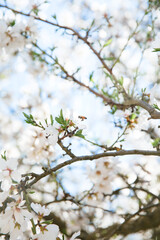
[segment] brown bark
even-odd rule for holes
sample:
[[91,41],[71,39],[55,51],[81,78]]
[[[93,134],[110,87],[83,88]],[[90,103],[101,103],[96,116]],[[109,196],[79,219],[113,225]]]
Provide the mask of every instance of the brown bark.
[[121,235],[126,236],[130,234],[136,233],[156,228],[156,227],[160,226],[160,207],[158,207],[153,211],[149,211],[145,213],[145,215],[137,217],[137,215],[134,220],[127,221],[123,224],[114,224],[105,229],[100,228],[91,234],[87,236],[86,236],[85,240],[109,240],[114,234],[117,235]]

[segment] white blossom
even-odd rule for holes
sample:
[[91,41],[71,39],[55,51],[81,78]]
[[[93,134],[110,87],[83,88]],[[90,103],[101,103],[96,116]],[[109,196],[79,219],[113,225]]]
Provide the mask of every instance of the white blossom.
[[116,171],[117,167],[116,166],[112,161],[103,159],[100,159],[96,164],[96,166],[94,170],[93,169],[89,169],[89,177],[94,184],[95,191],[99,193],[108,193],[112,191],[112,186],[113,180],[114,180],[116,175]]
[[53,158],[55,154],[54,149],[52,145],[48,146],[48,142],[46,138],[45,137],[45,131],[37,128],[33,132],[33,128],[28,131],[27,130],[23,136],[22,136],[20,140],[21,140],[20,144],[22,151],[26,153],[26,157],[28,157],[24,160],[31,163],[40,162],[41,162],[47,159]]
[[9,195],[9,191],[3,191],[5,192],[0,192],[0,206],[2,206],[2,204],[6,199]]
[[[13,19],[7,22],[2,19],[0,21],[0,47],[1,51],[4,50],[6,54],[14,54],[15,52],[23,50],[23,49],[27,43],[29,43],[33,41],[37,38],[37,27],[35,23],[32,18],[28,18],[30,19],[25,23],[16,21],[16,19]],[[10,23],[13,22],[13,25]]]
[[50,210],[45,207],[46,206],[42,206],[39,204],[35,203],[31,203],[31,208],[39,215],[41,215],[46,216],[50,214]]
[[25,201],[21,200],[22,199],[18,196],[15,197],[16,202],[12,202],[7,204],[7,206],[5,210],[5,212],[1,213],[0,217],[1,219],[0,224],[1,232],[5,234],[9,233],[11,238],[13,240],[20,236],[23,237],[24,230],[25,232],[27,228],[27,224],[30,218],[31,219],[33,217],[31,213],[27,212],[29,211],[22,206],[25,204]]
[[50,125],[46,127],[44,131],[46,140],[48,143],[49,144],[53,145],[52,146],[56,145],[56,144],[58,140],[58,136],[59,132],[58,131],[53,125]]
[[59,228],[58,226],[54,224],[51,224],[47,226],[46,227],[44,231],[39,233],[40,234],[36,234],[33,238],[33,239],[38,240],[56,240],[58,236],[59,232]]
[[3,24],[4,22],[2,19],[0,23],[0,29],[2,26],[1,34],[1,36],[0,47],[5,49],[7,54],[9,53],[13,53],[17,51],[17,50],[21,50],[23,49],[25,44],[25,40],[21,33],[23,26],[24,25],[16,24],[13,27],[5,25],[6,26],[2,27]]
[[160,84],[155,84],[153,88],[151,89],[150,94],[150,103],[153,104],[155,103],[156,104],[158,99],[159,102],[160,100]]
[[6,159],[8,160],[1,159],[0,162],[0,181],[2,181],[1,186],[2,190],[8,191],[7,190],[11,187],[12,183],[12,180],[17,181],[19,181],[21,177],[21,175],[18,171],[17,169],[18,163],[17,159]]
[[31,17],[26,23],[24,29],[24,30],[29,36],[28,42],[31,42],[35,40],[36,38],[37,40],[38,35],[38,31],[37,26],[34,20],[35,19]]
[[75,232],[70,239],[71,240],[77,239],[75,238],[80,235],[80,231],[76,232]]
[[14,4],[16,8],[20,9],[18,8],[20,8],[24,9],[27,5],[28,4],[28,0],[23,1],[11,0],[7,0],[7,3]]
[[3,47],[7,44],[8,40],[8,39],[6,35],[8,27],[7,23],[2,19],[0,21],[0,47]]

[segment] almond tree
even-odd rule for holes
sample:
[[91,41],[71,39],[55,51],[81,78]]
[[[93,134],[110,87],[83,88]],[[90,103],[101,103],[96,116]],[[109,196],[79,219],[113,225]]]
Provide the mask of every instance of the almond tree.
[[5,0],[0,2],[0,50],[1,108],[0,119],[1,153],[0,176],[1,187],[0,196],[0,239],[18,240],[23,239],[71,239],[97,240],[118,239],[159,239],[160,213],[160,174],[159,167],[160,145],[160,84],[159,80],[160,24],[160,0],[113,1],[65,0],[57,1],[32,0],[25,1]]

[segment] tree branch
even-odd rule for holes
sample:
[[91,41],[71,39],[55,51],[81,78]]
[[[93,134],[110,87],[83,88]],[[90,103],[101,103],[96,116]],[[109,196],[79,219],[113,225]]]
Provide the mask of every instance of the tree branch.
[[156,156],[160,156],[160,151],[154,151],[142,150],[138,150],[134,149],[136,150],[122,150],[114,152],[104,152],[99,154],[91,155],[81,156],[73,158],[62,163],[54,167],[47,170],[41,174],[39,175],[33,176],[36,178],[26,185],[26,188],[30,188],[30,187],[41,179],[49,175],[53,172],[57,172],[56,171],[61,169],[66,166],[70,165],[73,163],[80,161],[86,161],[90,160],[90,161],[98,159],[105,157],[112,157],[130,155],[143,155],[150,156],[148,155]]
[[[94,240],[92,239],[101,240],[109,240],[112,236],[116,234],[126,236],[130,234],[139,232],[140,231],[145,231],[159,226],[160,224],[160,218],[159,220],[160,212],[160,205],[159,203],[157,204],[150,205],[138,210],[136,213],[128,217],[122,224],[116,223],[105,229],[100,228],[95,231],[95,232],[91,234],[86,237],[86,240]],[[144,212],[142,211],[146,211],[146,215],[142,216],[139,216],[140,212]],[[135,219],[130,221],[131,218],[133,218],[136,217]],[[155,208],[154,211],[151,211],[152,208]]]
[[[62,29],[71,31],[72,33],[72,35],[74,35],[78,37],[78,39],[82,40],[84,43],[88,45],[88,46],[92,51],[98,58],[102,64],[105,69],[110,73],[113,78],[118,89],[119,91],[121,87],[121,92],[123,93],[125,100],[125,102],[121,104],[120,103],[116,103],[110,99],[105,97],[104,95],[96,92],[84,84],[75,79],[74,77],[68,74],[68,77],[72,78],[73,81],[86,88],[97,96],[102,98],[107,104],[114,106],[112,105],[116,105],[119,109],[125,110],[125,109],[130,107],[139,106],[143,108],[148,111],[152,119],[160,119],[160,113],[147,103],[145,101],[131,98],[130,97],[122,86],[120,86],[117,80],[112,71],[112,68],[109,68],[102,57],[101,58],[100,53],[95,50],[92,45],[87,39],[87,37],[82,37],[77,31],[70,27],[49,21],[36,16],[32,16],[34,19],[48,24]],[[25,13],[21,11],[18,11],[6,5],[0,4],[0,7],[3,8],[10,10],[17,14],[20,14],[27,17],[29,17],[32,15],[29,13]],[[144,19],[142,17],[142,19],[140,22]],[[138,23],[137,28],[139,25]]]

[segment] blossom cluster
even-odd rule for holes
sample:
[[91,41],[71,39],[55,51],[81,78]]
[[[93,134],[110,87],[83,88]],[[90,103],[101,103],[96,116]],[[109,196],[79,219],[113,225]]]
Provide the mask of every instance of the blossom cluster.
[[[40,240],[47,239],[56,240],[60,234],[58,226],[49,222],[45,222],[43,218],[44,217],[49,215],[51,211],[44,206],[37,204],[28,202],[28,195],[29,193],[25,186],[27,180],[21,174],[18,168],[18,159],[9,159],[6,157],[6,153],[3,154],[5,155],[1,155],[0,174],[1,189],[0,196],[0,206],[1,208],[0,217],[2,220],[0,222],[0,227],[1,235],[4,236],[9,235],[11,240],[16,240],[27,239],[28,237],[33,240]],[[54,147],[58,140],[59,131],[57,129],[53,124],[48,124],[46,120],[45,128],[40,123],[41,130],[37,136],[34,145],[33,153],[38,146],[38,150],[44,150],[48,153],[49,146]],[[74,234],[70,239],[73,240],[80,234],[79,232]]]
[[[160,137],[158,128],[159,122],[153,123],[147,111],[135,106],[128,109],[123,108],[117,109],[125,99],[122,95],[123,91],[117,88],[112,76],[112,69],[117,80],[126,93],[143,100],[145,105],[149,104],[159,110],[159,96],[160,86],[155,69],[157,65],[157,54],[148,52],[159,48],[159,33],[156,38],[156,28],[154,34],[151,26],[146,27],[148,17],[146,12],[146,20],[142,24],[127,11],[122,10],[127,3],[119,10],[119,6],[112,12],[112,3],[109,9],[105,3],[99,3],[95,0],[78,1],[59,1],[65,3],[63,9],[57,1],[33,0],[20,1],[14,0],[6,0],[4,4],[4,10],[0,17],[0,60],[6,57],[17,56],[18,61],[8,67],[18,70],[22,76],[13,78],[15,89],[4,87],[7,83],[2,84],[1,94],[4,102],[0,119],[0,144],[8,147],[13,158],[8,157],[4,154],[0,160],[0,240],[8,239],[15,240],[42,240],[46,239],[53,240],[68,240],[68,236],[75,232],[70,240],[74,240],[81,233],[77,232],[80,228],[88,234],[100,227],[107,227],[116,221],[122,221],[151,201],[152,192],[158,196],[159,192],[158,171],[158,163],[151,158],[148,164],[148,157],[142,158],[133,157],[131,161],[121,161],[121,168],[117,169],[117,158],[103,158],[90,162],[89,170],[83,180],[82,171],[86,170],[86,161],[76,163],[78,167],[64,167],[57,171],[38,180],[38,174],[45,173],[49,170],[66,164],[63,161],[80,156],[104,152],[109,150],[117,152],[129,148],[147,149],[152,151],[152,148],[160,149]],[[84,135],[84,116],[79,116],[79,121],[64,117],[62,110],[54,122],[39,122],[43,115],[48,116],[52,110],[58,111],[59,106],[72,109],[85,114],[87,112],[91,134],[87,139]],[[23,123],[17,128],[15,124],[9,126],[9,119],[15,123],[15,119],[9,116],[19,113],[19,108],[31,115],[26,115],[26,122],[32,125],[26,130]],[[52,213],[58,216],[66,225],[67,238],[60,233],[61,225],[58,226],[49,220]],[[79,95],[76,84],[85,88],[94,94]],[[115,101],[116,105],[102,105],[99,96],[103,101],[106,97]],[[25,81],[25,76],[30,91],[26,94],[27,86],[23,85],[24,92],[20,93],[19,89]],[[28,186],[33,179],[37,180],[30,190]],[[116,220],[113,216],[107,215],[109,211],[115,211]],[[45,5],[50,4],[50,9],[45,14]],[[154,26],[159,19],[152,15]],[[150,94],[145,92],[146,87],[152,88]],[[111,70],[111,75],[105,72],[106,67]],[[73,137],[79,137],[82,141],[74,141]],[[142,10],[140,6],[137,15],[142,15]],[[136,95],[143,86],[142,93]],[[69,80],[62,84],[61,79]],[[155,34],[156,43],[152,43]],[[135,3],[132,12],[134,16]],[[65,25],[61,30],[59,25]],[[8,86],[10,86],[10,79],[8,78]],[[146,192],[141,192],[142,186]],[[76,189],[71,188],[75,183]],[[142,45],[146,42],[142,52]],[[100,62],[96,61],[98,56]],[[0,75],[0,80],[4,78]],[[123,31],[119,31],[122,27]]]
[[115,164],[112,160],[106,159],[102,158],[104,159],[99,159],[99,161],[97,162],[94,170],[90,168],[89,167],[88,175],[94,185],[94,191],[99,194],[106,193],[111,193],[112,191],[113,186],[113,182],[116,176],[117,168],[117,163]]
[[[9,236],[11,240],[16,240],[27,239],[28,237],[33,240],[38,240],[49,239],[56,240],[60,236],[59,227],[56,225],[49,222],[44,221],[43,217],[48,216],[51,211],[44,206],[42,206],[33,202],[31,204],[28,200],[28,196],[29,192],[26,187],[26,185],[29,179],[25,178],[25,174],[19,171],[19,164],[17,159],[10,159],[6,157],[6,152],[1,156],[0,173],[1,190],[0,195],[0,206],[1,208],[0,217],[2,220],[0,222],[0,230],[2,236]],[[38,162],[41,158],[43,154],[43,159],[47,158],[47,155],[44,155],[43,152],[50,155],[48,155],[48,159],[50,158],[54,151],[54,148],[57,143],[59,138],[59,134],[64,137],[65,131],[69,134],[77,132],[78,126],[74,124],[71,120],[65,119],[61,110],[60,116],[56,118],[58,124],[53,124],[54,121],[52,115],[50,118],[51,122],[49,125],[46,119],[43,124],[41,122],[37,123],[34,119],[32,115],[23,114],[26,118],[26,122],[29,123],[38,129],[36,135],[32,137],[33,141],[31,141],[31,148],[28,147],[28,155],[30,151],[30,156],[27,157],[31,160],[31,152],[34,153],[35,160]],[[74,234],[70,239],[73,240],[80,234],[79,232]]]
[[[39,240],[46,240],[44,239],[56,240],[59,235],[59,228],[57,225],[46,222],[43,219],[44,216],[48,216],[51,211],[44,206],[32,202],[31,205],[27,200],[26,194],[28,194],[26,190],[22,190],[23,178],[19,173],[17,169],[18,165],[18,161],[13,159],[9,159],[7,160],[5,155],[2,155],[0,170],[1,191],[0,194],[0,226],[1,236],[9,236],[11,240],[22,240],[26,239]],[[70,239],[73,240],[81,233],[75,233]]]
[[[45,159],[49,159],[54,158],[55,154],[54,148],[58,141],[60,141],[64,139],[65,138],[75,136],[82,138],[84,138],[84,134],[83,136],[82,132],[84,130],[85,126],[80,119],[72,120],[63,116],[63,113],[61,109],[59,117],[55,117],[55,123],[53,124],[54,121],[52,115],[50,115],[51,121],[50,125],[47,120],[37,123],[38,121],[34,119],[32,115],[27,115],[25,112],[24,115],[26,119],[25,121],[30,124],[39,128],[32,128],[32,131],[29,132],[25,134],[24,135],[25,147],[23,143],[22,145],[22,150],[28,151],[27,152],[27,157],[30,161],[32,160],[37,163],[37,162],[41,162]],[[26,135],[28,135],[28,138],[26,138]]]
[[31,43],[35,41],[37,37],[37,27],[32,17],[26,22],[17,22],[19,21],[14,18],[6,20],[4,19],[0,19],[0,48],[1,54],[10,55],[14,54],[19,51],[22,51],[26,45]]

